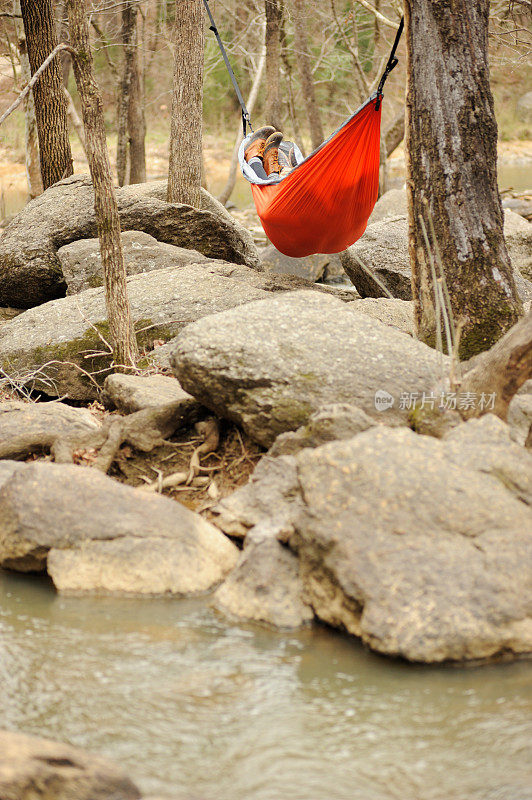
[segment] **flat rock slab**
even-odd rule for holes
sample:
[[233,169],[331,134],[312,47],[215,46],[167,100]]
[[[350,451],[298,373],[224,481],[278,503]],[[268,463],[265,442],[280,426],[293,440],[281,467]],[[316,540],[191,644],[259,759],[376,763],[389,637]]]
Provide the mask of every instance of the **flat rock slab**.
[[407,216],[408,212],[407,203],[407,197],[405,189],[390,189],[381,196],[378,200],[369,219],[369,226],[386,218],[401,216]]
[[33,800],[37,797],[42,800],[140,800],[141,793],[121,768],[106,759],[69,745],[10,731],[0,731],[0,797],[4,800]]
[[58,591],[185,595],[206,591],[218,584],[235,565],[238,557],[238,549],[213,526],[185,507],[167,498],[123,485],[92,468],[35,462],[15,471],[0,489],[0,567],[24,572],[47,569]]
[[382,297],[370,297],[357,300],[355,309],[384,323],[393,326],[406,333],[414,335],[415,326],[414,315],[414,305],[412,301]]
[[[191,250],[160,242],[148,234],[140,231],[125,231],[121,235],[125,267],[128,276],[163,268],[184,266],[188,264],[206,262],[206,257],[196,250]],[[103,272],[99,240],[95,238],[75,241],[58,249],[57,253],[67,287],[67,295],[75,294],[86,289],[103,286]]]
[[[279,295],[201,320],[188,327],[177,339],[171,360],[175,373],[184,388],[217,414],[239,423],[255,441],[269,447],[280,433],[299,428],[321,406],[334,402],[351,403],[373,417],[392,425],[405,423],[408,412],[400,407],[401,393],[428,391],[439,380],[440,360],[438,353],[404,333],[356,311],[356,302],[345,304],[331,297],[313,292],[294,292],[286,295]],[[383,392],[393,400],[384,413],[376,408],[376,392]]]
[[33,453],[51,449],[57,444],[72,444],[99,430],[100,424],[88,410],[75,408],[57,402],[41,403],[11,401],[0,404],[0,459],[21,457]]
[[232,617],[247,621],[261,622],[280,628],[297,628],[313,619],[313,613],[310,606],[303,601],[303,584],[299,575],[299,567],[297,557],[272,537],[248,544],[242,553],[238,565],[214,594],[214,603],[217,608]]
[[[63,396],[80,400],[94,399],[109,370],[111,361],[108,349],[100,337],[110,340],[103,288],[96,288],[50,302],[21,314],[0,328],[0,366],[10,378],[54,396]],[[162,269],[128,278],[128,289],[131,311],[140,347],[149,349],[154,341],[171,339],[187,324],[202,317],[268,296],[266,291],[255,287],[254,278],[260,283],[261,275],[246,267],[215,263],[209,267],[195,264],[186,267]],[[92,378],[85,373],[95,373]]]
[[[322,621],[355,635],[377,652],[421,662],[472,661],[532,653],[532,602],[529,589],[532,578],[532,510],[520,487],[513,484],[514,457],[518,447],[510,442],[507,427],[498,420],[488,419],[458,427],[443,441],[402,429],[375,426],[348,440],[305,450],[297,455],[263,459],[252,482],[221,502],[221,520],[235,529],[240,522],[250,538],[269,535],[287,543],[299,559],[305,599]],[[532,457],[520,448],[523,484],[532,477]],[[504,447],[509,459],[504,467]]]
[[[385,294],[382,289],[362,267],[360,261],[373,272],[395,298],[406,300],[412,300],[411,274],[408,245],[408,221],[405,214],[393,217],[386,216],[379,221],[369,224],[363,236],[342,255],[342,262],[344,269],[362,297],[383,297]],[[504,211],[504,232],[509,254],[514,270],[514,277],[519,295],[524,303],[532,298],[532,284],[528,278],[532,278],[532,225],[517,214],[509,210]]]
[[147,408],[151,408],[170,403],[182,403],[184,412],[192,406],[198,406],[197,402],[189,393],[185,392],[175,378],[162,375],[139,376],[120,373],[114,373],[106,377],[104,384],[104,401],[109,405],[118,409],[121,413],[128,414]]
[[[67,289],[57,249],[76,240],[94,238],[97,234],[92,184],[89,177],[76,175],[55,184],[29,203],[6,228],[0,242],[0,296],[4,305],[26,308],[63,296]],[[202,189],[202,211],[190,206],[165,202],[166,182],[161,181],[129,186],[116,190],[116,194],[122,230],[144,231],[159,241],[197,251],[210,258],[217,258],[258,268],[260,264],[258,252],[248,231],[238,224],[216,200]]]

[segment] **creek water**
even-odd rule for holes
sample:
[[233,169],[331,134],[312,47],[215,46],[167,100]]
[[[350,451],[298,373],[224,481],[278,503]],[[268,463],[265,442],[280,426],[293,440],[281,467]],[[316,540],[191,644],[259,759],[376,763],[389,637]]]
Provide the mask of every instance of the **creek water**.
[[68,742],[103,754],[122,764],[144,792],[181,800],[493,800],[532,800],[532,700],[530,662],[519,662],[474,668],[424,667],[376,657],[350,638],[318,626],[296,633],[273,632],[260,627],[233,624],[214,613],[207,598],[192,600],[59,597],[45,578],[0,573],[0,726]]

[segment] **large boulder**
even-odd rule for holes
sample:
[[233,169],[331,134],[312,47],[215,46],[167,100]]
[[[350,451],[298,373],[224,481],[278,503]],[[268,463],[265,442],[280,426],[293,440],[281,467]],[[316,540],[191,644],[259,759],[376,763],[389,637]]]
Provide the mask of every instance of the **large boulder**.
[[121,768],[106,759],[72,746],[11,731],[0,731],[0,797],[4,800],[96,800],[140,800],[141,793]]
[[[332,297],[312,292],[295,292],[248,304],[244,307],[203,319],[191,325],[177,338],[171,359],[174,370],[183,387],[216,413],[239,423],[253,439],[269,447],[279,433],[296,429],[306,422],[312,413],[328,403],[347,402],[357,406],[371,416],[393,425],[405,423],[408,411],[401,408],[400,398],[403,393],[428,391],[440,377],[441,361],[437,352],[407,335],[356,310],[357,302],[345,304]],[[385,402],[379,405],[381,394]]]
[[[50,302],[21,314],[0,328],[0,366],[11,379],[43,391],[52,396],[64,396],[80,400],[94,399],[111,365],[110,352],[100,337],[109,342],[109,332],[103,288],[96,288]],[[128,291],[132,316],[140,346],[148,350],[155,340],[170,340],[187,324],[202,317],[270,295],[254,285],[254,279],[261,280],[263,275],[245,267],[214,262],[210,265],[194,265],[162,269],[128,278]]]
[[[89,177],[76,175],[58,182],[28,204],[7,227],[0,242],[0,294],[3,304],[25,309],[62,296],[66,293],[66,285],[57,251],[62,246],[81,239],[94,238],[97,234],[92,184]],[[164,180],[152,183],[133,185],[116,190],[122,230],[144,231],[159,241],[189,249],[197,250],[207,257],[221,259],[258,268],[260,262],[258,252],[248,231],[238,224],[216,200],[202,189],[202,211],[186,205],[167,203],[165,199],[166,185]]]
[[[351,439],[301,451],[298,455],[264,459],[255,480],[218,504],[221,526],[236,529],[240,524],[250,538],[268,535],[288,544],[299,557],[299,571],[304,587],[304,599],[322,621],[356,635],[377,652],[421,662],[472,661],[525,654],[532,652],[532,606],[529,589],[532,578],[532,513],[528,493],[532,476],[532,456],[510,442],[507,427],[499,420],[487,418],[464,424],[442,441],[407,430],[375,426]],[[514,484],[519,454],[522,474],[519,487]]]
[[[386,217],[368,226],[363,236],[343,253],[341,258],[344,269],[362,297],[385,297],[385,292],[371,274],[375,275],[393,297],[408,300],[412,299],[411,276],[408,242],[408,220],[403,214],[393,217]],[[504,210],[504,232],[509,254],[513,267],[517,290],[523,302],[532,299],[532,284],[528,278],[532,278],[532,225],[511,210]]]
[[22,572],[47,570],[59,591],[187,595],[206,591],[218,584],[235,565],[239,551],[224,535],[198,515],[172,500],[121,484],[92,468],[36,462],[15,471],[0,488],[0,566]]
[[[203,263],[207,260],[202,253],[157,241],[153,236],[139,231],[126,231],[121,234],[124,259],[127,275],[133,275],[162,268],[183,266],[194,263]],[[86,289],[104,285],[99,240],[95,238],[75,241],[58,249],[57,253],[67,287],[67,294],[75,294]]]
[[517,115],[520,120],[528,123],[532,123],[532,91],[529,91],[520,97],[517,102],[516,107]]

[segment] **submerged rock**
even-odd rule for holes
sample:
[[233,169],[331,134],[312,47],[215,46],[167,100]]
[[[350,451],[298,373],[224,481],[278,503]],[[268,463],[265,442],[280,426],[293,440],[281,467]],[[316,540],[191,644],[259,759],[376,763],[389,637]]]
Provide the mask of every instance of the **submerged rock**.
[[[0,242],[0,294],[3,304],[25,309],[62,296],[66,293],[66,285],[57,249],[80,239],[90,239],[97,235],[92,184],[88,175],[76,175],[55,184],[29,203],[6,228]],[[220,204],[202,189],[202,210],[179,204],[166,203],[166,181],[153,182],[118,188],[116,194],[122,230],[144,231],[159,241],[189,249],[199,250],[203,255],[259,268],[259,256],[250,233],[236,222]]]
[[[400,406],[401,393],[428,391],[438,380],[441,367],[440,354],[411,337],[356,311],[357,302],[345,304],[331,297],[312,292],[295,292],[248,304],[239,309],[211,316],[191,325],[177,338],[171,358],[174,371],[184,388],[217,414],[237,422],[257,442],[269,447],[280,433],[296,429],[307,422],[312,413],[328,403],[341,402],[355,405],[371,416],[391,425],[406,423],[408,411]],[[382,392],[385,404],[381,406],[375,396]]]
[[246,545],[238,564],[214,595],[214,603],[219,610],[239,619],[266,623],[279,628],[296,628],[312,620],[314,616],[310,606],[303,601],[303,585],[299,575],[299,566],[297,557],[274,538],[267,537]]
[[96,800],[140,800],[142,794],[121,768],[106,759],[72,746],[11,731],[0,731],[0,797],[4,800]]
[[21,572],[47,570],[59,591],[187,595],[207,591],[221,581],[238,560],[238,550],[219,530],[185,507],[167,498],[122,485],[92,468],[35,462],[16,471],[0,488],[0,566]]

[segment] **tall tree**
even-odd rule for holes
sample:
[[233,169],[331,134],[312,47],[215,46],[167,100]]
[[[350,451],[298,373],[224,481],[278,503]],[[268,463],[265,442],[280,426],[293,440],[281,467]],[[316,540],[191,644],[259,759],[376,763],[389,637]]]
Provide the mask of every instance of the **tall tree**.
[[124,54],[122,78],[119,89],[118,113],[117,168],[119,186],[125,185],[128,142],[130,166],[129,182],[132,184],[146,181],[145,140],[145,123],[142,99],[142,86],[138,53],[138,6],[136,0],[127,0],[122,7],[122,17],[121,36]]
[[[38,136],[33,95],[30,91],[24,101],[25,123],[25,160],[29,197],[32,199],[42,193],[43,189],[41,175],[38,142]],[[23,81],[27,84],[32,76],[27,52],[25,34],[22,32],[18,39],[18,49],[21,68],[21,74]],[[13,8],[15,15],[20,15],[20,0],[15,0]]]
[[127,292],[126,275],[122,251],[120,222],[107,149],[102,98],[94,77],[94,72],[84,0],[68,0],[71,45],[74,51],[73,67],[81,103],[86,139],[86,151],[94,189],[95,209],[103,270],[107,313],[115,360],[118,365],[127,366],[134,365],[138,352],[130,312]]
[[169,202],[183,203],[199,207],[202,170],[202,129],[203,111],[202,107],[204,60],[204,8],[202,0],[176,0],[175,11],[174,44],[175,48],[168,184],[167,198]]
[[[503,235],[503,218],[497,184],[497,132],[487,61],[489,0],[405,0],[405,10],[408,65],[407,118],[407,159],[410,232],[410,253],[417,332],[422,341],[435,344],[437,319],[431,262],[433,249],[439,250],[455,324],[463,325],[459,351],[462,357],[471,356],[489,348],[517,321],[521,308]],[[434,240],[428,248],[421,219]]]
[[265,8],[266,26],[265,35],[266,57],[266,98],[265,121],[277,129],[282,129],[281,112],[280,73],[281,43],[282,0],[265,0]]
[[293,0],[294,36],[297,53],[296,63],[298,67],[311,136],[312,148],[316,149],[324,140],[323,129],[319,110],[315,96],[308,40],[305,21],[305,0]]
[[[72,158],[68,134],[66,107],[60,63],[55,58],[33,87],[33,93],[38,134],[42,180],[44,189],[73,173]],[[58,43],[52,5],[52,0],[21,0],[21,9],[26,39],[26,45],[32,74],[34,74]]]

